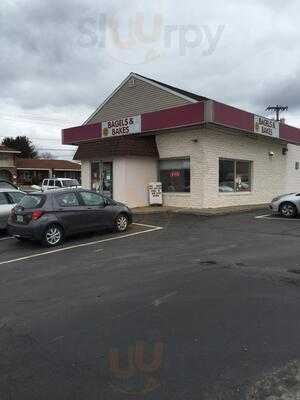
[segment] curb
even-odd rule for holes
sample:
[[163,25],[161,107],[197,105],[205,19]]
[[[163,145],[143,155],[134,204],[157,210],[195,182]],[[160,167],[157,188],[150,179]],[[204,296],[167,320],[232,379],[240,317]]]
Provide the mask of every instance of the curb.
[[190,209],[170,209],[152,210],[150,209],[146,211],[133,211],[133,215],[136,216],[158,215],[160,214],[164,215],[173,214],[199,216],[211,217],[231,215],[235,214],[248,213],[258,211],[264,211],[269,210],[268,205],[259,205],[259,206],[231,209],[227,209],[219,210],[221,209],[209,210],[202,210]]

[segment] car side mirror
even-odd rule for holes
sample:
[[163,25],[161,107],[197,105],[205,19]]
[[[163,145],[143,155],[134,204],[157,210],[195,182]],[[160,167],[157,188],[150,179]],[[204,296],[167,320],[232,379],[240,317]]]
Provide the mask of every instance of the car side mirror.
[[108,206],[110,204],[108,200],[109,199],[104,199],[104,207]]

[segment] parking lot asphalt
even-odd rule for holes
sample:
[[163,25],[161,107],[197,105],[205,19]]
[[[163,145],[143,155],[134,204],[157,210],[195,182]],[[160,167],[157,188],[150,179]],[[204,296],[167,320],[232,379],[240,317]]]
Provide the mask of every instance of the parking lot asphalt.
[[72,238],[56,251],[44,249],[34,243],[19,243],[5,236],[0,237],[0,351],[0,399],[144,399],[249,399],[276,398],[282,387],[291,392],[298,390],[298,361],[300,357],[300,219],[290,220],[269,217],[255,218],[263,213],[256,212],[214,217],[202,217],[183,215],[159,215],[139,217],[136,222],[143,225],[133,225],[126,234],[103,233]]

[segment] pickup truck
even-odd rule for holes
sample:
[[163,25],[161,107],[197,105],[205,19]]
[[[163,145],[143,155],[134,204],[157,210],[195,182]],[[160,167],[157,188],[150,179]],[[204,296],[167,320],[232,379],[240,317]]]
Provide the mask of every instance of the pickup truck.
[[42,183],[42,188],[41,186],[42,191],[54,190],[66,188],[81,188],[80,184],[79,183],[76,179],[64,178],[51,178],[49,179],[44,179]]

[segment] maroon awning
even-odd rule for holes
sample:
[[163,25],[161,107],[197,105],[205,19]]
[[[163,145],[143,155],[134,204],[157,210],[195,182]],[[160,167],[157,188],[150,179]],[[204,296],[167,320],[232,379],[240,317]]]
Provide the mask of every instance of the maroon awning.
[[[200,102],[158,111],[144,114],[137,116],[124,116],[124,119],[129,119],[138,118],[140,122],[139,128],[127,137],[137,134],[142,137],[150,133],[159,133],[166,130],[201,126],[207,123],[216,125],[220,127],[232,129],[241,134],[243,133],[257,135],[257,115],[239,109],[231,106],[214,101],[210,100]],[[103,121],[95,124],[86,125],[62,130],[62,140],[63,144],[78,144],[83,141],[91,140],[94,143],[102,137],[102,131],[106,129],[107,124],[112,122]],[[269,137],[300,145],[300,129],[276,122],[276,135],[271,130]],[[266,121],[266,125],[275,123],[274,121],[263,117],[258,117]],[[119,132],[113,138],[118,145]],[[125,128],[120,132],[125,134]],[[109,140],[106,136],[103,140]],[[121,122],[117,119],[116,124]],[[267,133],[264,137],[268,137]]]
[[139,137],[131,136],[124,136],[120,137],[116,137],[97,140],[95,141],[81,142],[74,157],[75,160],[91,160],[105,157],[128,156],[139,156],[158,157],[158,152],[154,136]]

